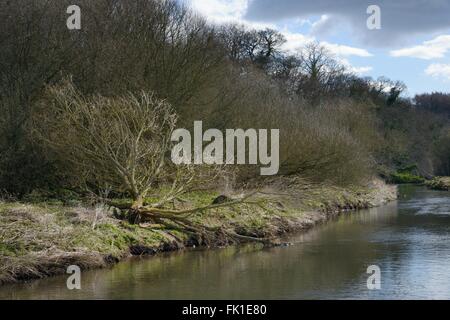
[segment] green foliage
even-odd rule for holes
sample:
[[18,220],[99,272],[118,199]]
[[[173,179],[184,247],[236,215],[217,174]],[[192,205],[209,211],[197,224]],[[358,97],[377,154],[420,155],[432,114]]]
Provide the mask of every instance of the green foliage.
[[402,173],[398,172],[400,173],[395,173],[391,175],[391,179],[390,179],[392,183],[401,184],[409,184],[424,183],[425,179],[422,177],[414,175],[410,173]]
[[29,193],[27,193],[23,198],[22,196],[22,200],[29,203],[49,203],[56,204],[56,202],[60,202],[62,204],[73,204],[78,202],[82,200],[82,197],[77,193],[73,191],[66,189],[61,188],[55,190],[35,189]]

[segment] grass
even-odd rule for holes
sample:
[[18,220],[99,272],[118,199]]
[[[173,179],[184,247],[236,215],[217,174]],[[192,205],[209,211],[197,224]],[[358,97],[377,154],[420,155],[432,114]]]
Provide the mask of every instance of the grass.
[[450,189],[450,177],[436,177],[426,182],[427,186],[432,189],[436,190],[440,190],[449,191]]
[[404,173],[400,172],[391,175],[391,180],[393,183],[400,184],[409,184],[424,183],[425,179],[422,177],[408,173]]
[[150,247],[158,247],[164,237],[159,233],[129,225],[124,222],[112,218],[105,208],[67,207],[60,205],[9,203],[0,203],[0,282],[8,282],[13,279],[32,278],[40,278],[48,274],[59,273],[66,267],[68,262],[75,261],[83,268],[100,267],[119,260],[127,255],[131,246],[140,244]]
[[[145,228],[114,218],[112,209],[99,205],[93,208],[83,204],[71,205],[69,200],[66,205],[53,200],[35,203],[0,202],[0,283],[46,277],[55,274],[64,273],[68,265],[77,264],[83,269],[103,267],[116,262],[130,255],[151,254],[200,244],[217,246],[230,244],[219,238],[210,243],[203,242],[197,235],[165,228]],[[278,180],[268,183],[255,203],[215,209],[194,214],[190,218],[208,225],[231,229],[243,235],[273,238],[291,231],[309,228],[315,224],[325,220],[331,215],[342,211],[373,206],[395,197],[393,188],[377,180],[366,186],[344,188],[327,185],[315,185],[297,178],[282,181]],[[219,194],[214,191],[197,191],[185,196],[184,201],[176,206],[203,206],[211,203]]]

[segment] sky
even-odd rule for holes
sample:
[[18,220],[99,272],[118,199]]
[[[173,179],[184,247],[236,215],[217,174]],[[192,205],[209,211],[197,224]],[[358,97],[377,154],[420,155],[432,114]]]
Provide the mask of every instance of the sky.
[[[311,41],[318,41],[326,47],[350,70],[362,76],[370,76],[374,78],[385,76],[393,80],[402,80],[408,87],[407,96],[433,91],[450,92],[450,0],[276,0],[183,0],[213,24],[236,22],[258,29],[269,28],[276,29],[284,35],[287,41],[282,49],[294,54],[302,46]],[[368,11],[369,5],[377,5],[380,10],[380,29],[368,29],[367,20],[372,18],[374,11]]]

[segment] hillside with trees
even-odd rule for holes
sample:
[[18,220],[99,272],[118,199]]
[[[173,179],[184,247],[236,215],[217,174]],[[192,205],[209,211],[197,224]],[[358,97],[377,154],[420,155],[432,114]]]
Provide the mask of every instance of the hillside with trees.
[[387,178],[398,170],[413,167],[416,173],[425,176],[448,174],[448,135],[449,95],[440,93],[418,96],[412,100],[402,96],[405,87],[402,83],[383,78],[377,79],[361,78],[348,71],[321,44],[311,43],[292,55],[282,52],[280,47],[286,39],[275,30],[252,30],[240,25],[211,26],[196,14],[172,1],[152,1],[142,0],[129,3],[103,0],[83,3],[83,28],[78,32],[69,32],[65,27],[65,1],[28,1],[2,2],[1,13],[2,34],[1,85],[2,130],[0,176],[2,189],[15,194],[25,194],[37,188],[72,188],[70,176],[80,176],[73,167],[65,165],[69,159],[49,151],[36,137],[32,116],[38,105],[48,103],[43,111],[53,118],[55,112],[50,103],[44,101],[46,88],[60,83],[69,77],[79,94],[85,97],[100,95],[110,99],[124,99],[129,93],[150,92],[153,97],[170,104],[177,116],[177,127],[192,126],[193,121],[201,119],[211,128],[255,127],[268,128],[283,128],[281,137],[282,173],[304,175],[320,181],[329,180],[340,184],[353,183],[370,174],[380,173]]

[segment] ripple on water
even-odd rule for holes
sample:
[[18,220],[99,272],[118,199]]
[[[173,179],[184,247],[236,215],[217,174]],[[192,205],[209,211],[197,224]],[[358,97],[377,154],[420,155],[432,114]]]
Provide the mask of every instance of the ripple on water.
[[414,210],[416,215],[439,215],[450,216],[450,202],[448,196],[444,196],[440,197],[436,197],[415,199],[403,202],[399,204],[399,209]]

